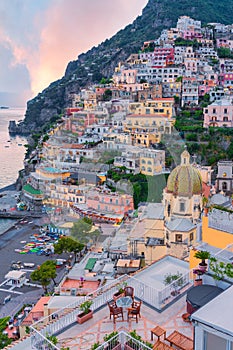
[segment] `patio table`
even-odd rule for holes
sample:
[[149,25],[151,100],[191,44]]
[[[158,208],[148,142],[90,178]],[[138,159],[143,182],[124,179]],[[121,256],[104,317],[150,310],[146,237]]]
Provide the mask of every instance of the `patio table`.
[[122,297],[116,300],[116,303],[117,307],[127,308],[131,307],[133,301],[131,297],[129,296],[125,296],[127,297]]
[[152,329],[151,330],[151,339],[153,342],[153,335],[155,335],[159,338],[157,339],[160,340],[160,338],[163,334],[165,339],[166,337],[166,330],[159,326],[157,326]]
[[180,349],[183,350],[193,350],[193,340],[190,338],[179,332],[175,330],[165,339],[170,343],[171,346],[174,345]]

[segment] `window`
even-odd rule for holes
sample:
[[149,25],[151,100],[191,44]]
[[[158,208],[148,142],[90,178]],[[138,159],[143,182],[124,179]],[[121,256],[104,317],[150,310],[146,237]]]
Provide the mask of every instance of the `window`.
[[227,108],[224,108],[224,114],[227,114],[228,112]]
[[149,159],[147,163],[147,164],[151,165],[152,163]]
[[180,243],[178,242],[182,242],[182,234],[176,234],[175,237],[175,242]]
[[148,172],[152,172],[152,170],[149,166],[147,170]]
[[213,114],[217,113],[216,112],[216,109],[214,107],[213,109]]
[[190,242],[193,241],[194,235],[193,237],[193,232],[191,232],[190,235]]
[[185,210],[185,203],[184,202],[180,202],[180,212],[184,212]]
[[225,350],[227,345],[227,340],[216,335],[208,332],[205,332],[205,345],[204,349],[207,350]]
[[142,164],[145,164],[146,162],[143,158],[141,161]]
[[222,191],[227,191],[227,182],[222,182]]

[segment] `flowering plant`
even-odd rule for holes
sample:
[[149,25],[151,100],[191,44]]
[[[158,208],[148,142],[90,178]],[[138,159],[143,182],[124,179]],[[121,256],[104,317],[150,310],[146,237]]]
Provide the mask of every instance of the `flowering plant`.
[[204,273],[205,272],[199,269],[194,269],[193,271],[193,275],[194,274],[199,276],[199,280],[201,275],[202,276]]

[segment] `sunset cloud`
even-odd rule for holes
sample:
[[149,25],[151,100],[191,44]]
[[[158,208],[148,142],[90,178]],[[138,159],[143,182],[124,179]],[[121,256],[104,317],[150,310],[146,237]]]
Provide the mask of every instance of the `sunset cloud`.
[[[115,34],[119,30],[134,20],[140,14],[142,9],[146,4],[148,0],[42,0],[38,1],[26,0],[12,0],[8,2],[0,2],[0,52],[1,66],[4,61],[4,71],[0,76],[0,91],[8,91],[12,92],[19,88],[18,78],[21,80],[22,86],[28,94],[34,95],[41,91],[53,81],[58,79],[63,76],[68,62],[71,60],[75,60],[80,53],[85,52],[93,46],[98,44]],[[6,81],[6,76],[8,76],[8,81]]]

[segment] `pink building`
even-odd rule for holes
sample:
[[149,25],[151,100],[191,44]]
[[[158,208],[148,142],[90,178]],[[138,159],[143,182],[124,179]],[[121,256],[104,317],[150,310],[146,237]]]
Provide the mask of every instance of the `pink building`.
[[112,193],[112,192],[96,190],[97,191],[93,191],[87,195],[86,202],[88,208],[92,208],[97,211],[107,213],[105,212],[112,213],[122,215],[126,215],[129,211],[134,210],[133,196],[126,194]]
[[144,52],[140,53],[140,59],[145,60],[150,60],[152,61],[154,65],[162,67],[165,66],[172,64],[174,64],[175,57],[174,54],[174,48],[162,47],[156,47],[153,52]]
[[231,49],[232,51],[233,49],[233,40],[231,39],[223,38],[219,38],[216,40],[217,46],[218,48],[222,47]]
[[222,87],[233,89],[233,72],[228,72],[230,73],[223,73],[219,74],[219,85],[224,86]]
[[225,99],[221,99],[223,100],[216,101],[204,109],[204,127],[207,128],[211,126],[218,127],[233,127],[233,105],[232,105],[230,100]]
[[202,84],[198,86],[198,92],[199,96],[204,96],[204,95],[209,93],[216,85],[216,83],[212,80],[204,80]]
[[182,37],[186,40],[188,40],[201,39],[202,37],[202,33],[199,32],[194,29],[192,30],[186,30],[182,33]]

